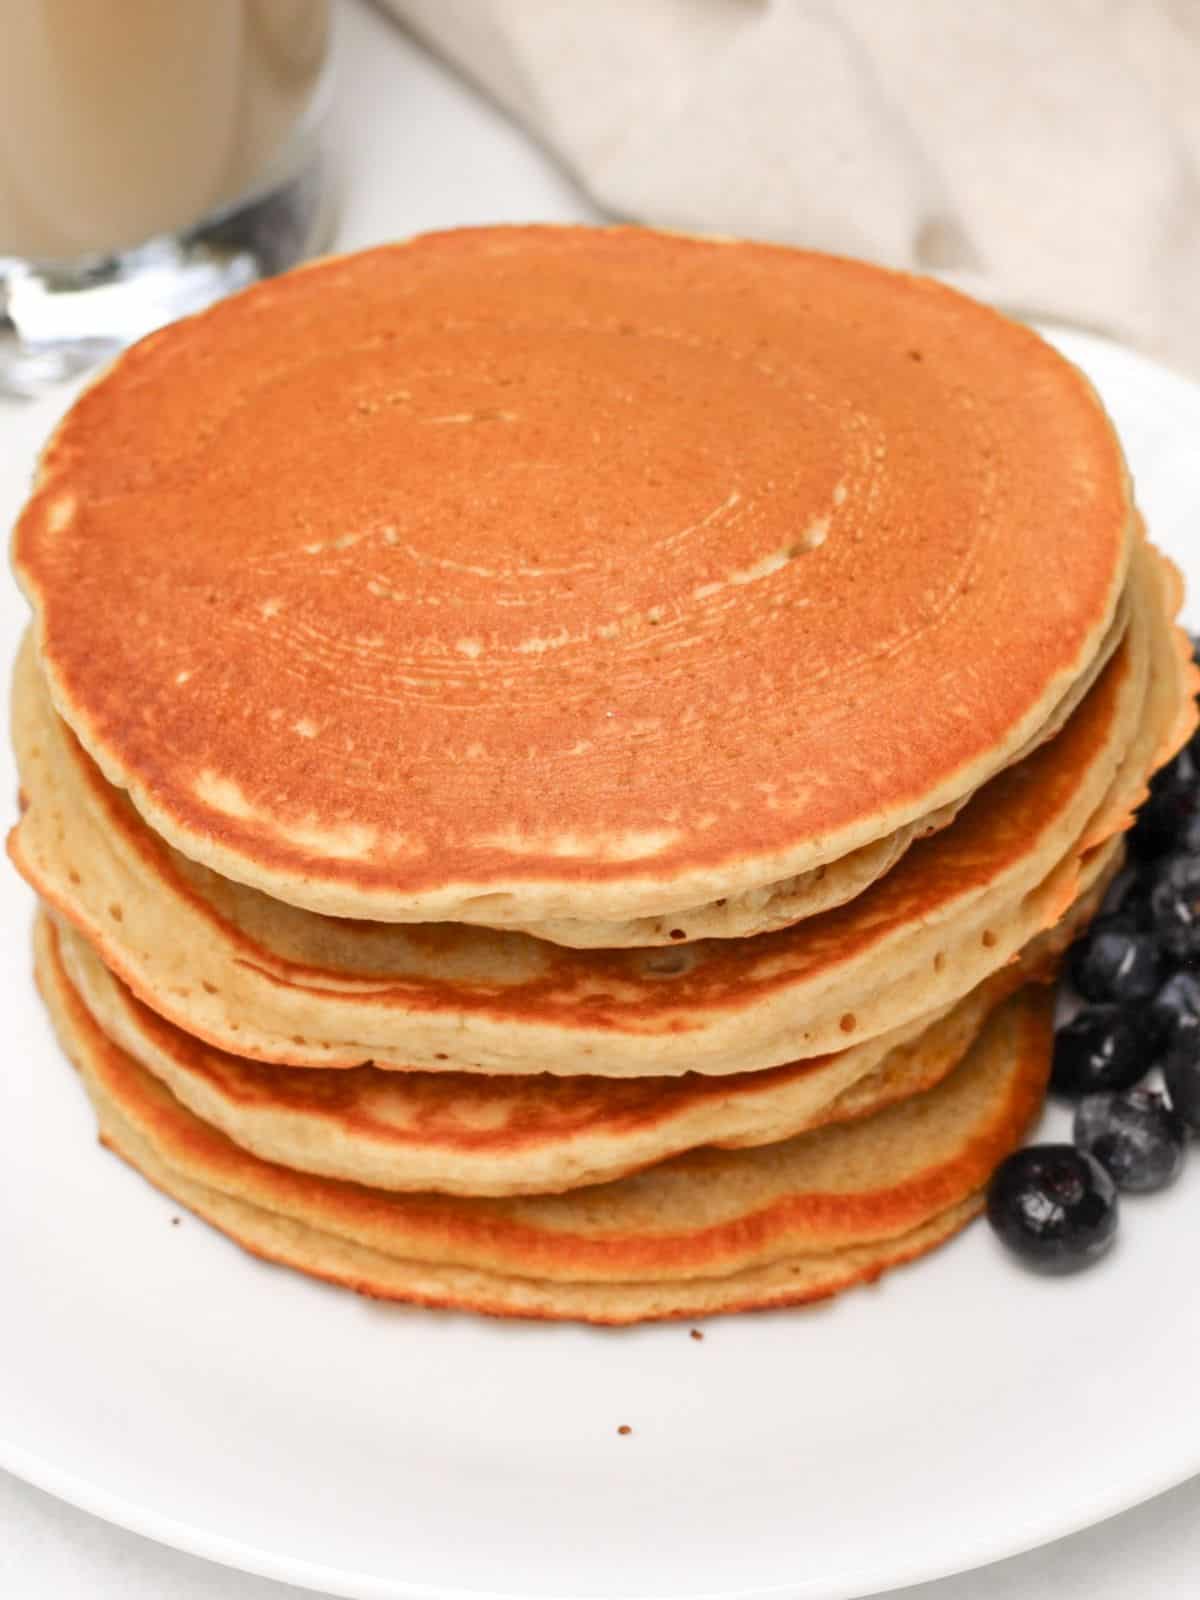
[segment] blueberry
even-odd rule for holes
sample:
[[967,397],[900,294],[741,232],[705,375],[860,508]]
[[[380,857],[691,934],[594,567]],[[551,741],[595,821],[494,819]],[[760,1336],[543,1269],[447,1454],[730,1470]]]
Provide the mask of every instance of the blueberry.
[[1198,776],[1196,765],[1189,746],[1185,746],[1169,762],[1154,773],[1149,785],[1152,794],[1172,792],[1183,794],[1195,794]]
[[1098,919],[1081,939],[1077,940],[1068,953],[1068,967],[1072,983],[1080,996],[1091,1001],[1137,1002],[1149,999],[1157,992],[1160,981],[1160,958],[1156,941],[1151,934],[1138,930],[1132,918],[1117,915]]
[[1152,794],[1138,811],[1134,825],[1127,838],[1130,855],[1141,861],[1158,859],[1177,850],[1193,816],[1195,809],[1191,795],[1185,792],[1168,791],[1160,794]]
[[1180,972],[1168,978],[1149,1005],[1142,1013],[1143,1024],[1152,1046],[1157,1049],[1170,1040],[1178,1028],[1186,1023],[1200,1025],[1200,979],[1190,973]]
[[1200,859],[1187,857],[1169,858],[1157,872],[1150,893],[1150,907],[1154,930],[1166,954],[1178,962],[1200,957]]
[[1066,1144],[1029,1145],[1006,1158],[991,1181],[987,1204],[988,1221],[1004,1243],[1027,1263],[1047,1273],[1064,1273],[1078,1269],[1099,1257],[1112,1241],[1118,1221],[1118,1196],[1113,1180],[1096,1159]]
[[1190,752],[1185,749],[1166,767],[1160,770],[1151,780],[1149,796],[1140,808],[1133,828],[1128,836],[1129,851],[1134,857],[1143,860],[1155,859],[1178,848],[1181,837],[1197,808],[1197,769]]
[[1051,1084],[1058,1093],[1071,1097],[1103,1091],[1129,1088],[1140,1080],[1154,1063],[1144,1031],[1131,1017],[1115,1005],[1088,1007],[1058,1030],[1055,1038]]
[[1141,862],[1158,859],[1177,848],[1180,838],[1194,813],[1189,800],[1176,794],[1166,794],[1159,796],[1151,795],[1139,810],[1133,826],[1126,838],[1130,855]]
[[1163,1076],[1172,1107],[1185,1124],[1195,1132],[1200,1132],[1200,1018],[1186,1012],[1179,1018],[1167,1044],[1162,1064]]
[[1118,918],[1128,925],[1140,931],[1153,931],[1149,904],[1150,880],[1146,872],[1137,873],[1123,872],[1108,889],[1093,927],[1101,921],[1107,922],[1111,918]]
[[1123,1094],[1098,1094],[1085,1097],[1080,1103],[1074,1121],[1075,1147],[1099,1161],[1122,1192],[1145,1193],[1166,1187],[1178,1177],[1183,1165],[1185,1134],[1184,1124],[1162,1094],[1147,1090],[1136,1090]]
[[[1190,814],[1177,834],[1173,848],[1176,853],[1187,856],[1200,856],[1200,808]],[[1200,738],[1200,733],[1195,737]]]
[[1119,914],[1124,908],[1124,903],[1134,883],[1134,873],[1127,869],[1120,872],[1107,887],[1102,900],[1098,916],[1102,918]]

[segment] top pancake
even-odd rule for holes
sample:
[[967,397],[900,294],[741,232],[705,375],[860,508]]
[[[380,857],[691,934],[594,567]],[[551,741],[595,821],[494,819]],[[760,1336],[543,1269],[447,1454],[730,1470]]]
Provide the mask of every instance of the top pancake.
[[973,791],[1035,735],[1095,656],[1112,619],[1128,562],[1131,523],[1126,474],[1113,432],[1085,378],[1032,333],[935,284],[813,254],[626,230],[522,228],[457,231],[323,263],[252,289],[136,345],[78,402],[49,446],[14,543],[55,704],[103,769],[169,843],[226,876],[323,913],[390,920],[450,919],[501,925],[562,917],[623,919],[699,905],[812,870]]

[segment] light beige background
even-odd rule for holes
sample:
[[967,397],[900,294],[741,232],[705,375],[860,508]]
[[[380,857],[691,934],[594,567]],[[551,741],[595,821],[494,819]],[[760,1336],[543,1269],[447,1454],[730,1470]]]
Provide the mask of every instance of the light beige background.
[[937,273],[1016,312],[1092,327],[1200,374],[1200,2],[1193,0],[581,0],[382,0],[385,5],[534,133],[609,214],[668,225],[784,241]]

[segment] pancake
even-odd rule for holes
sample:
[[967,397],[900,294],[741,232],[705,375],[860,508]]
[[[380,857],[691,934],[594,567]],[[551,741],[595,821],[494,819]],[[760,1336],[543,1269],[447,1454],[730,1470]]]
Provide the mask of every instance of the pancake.
[[679,908],[648,917],[633,918],[618,922],[565,917],[527,923],[516,920],[496,924],[571,948],[636,948],[692,942],[704,938],[740,938],[786,926],[850,901],[890,870],[913,842],[949,824],[965,802],[966,797],[831,862],[776,883],[699,906]]
[[[189,1030],[235,1053],[304,1065],[350,1065],[371,1057],[384,1066],[485,1066],[504,1071],[560,1070],[639,1075],[675,1070],[748,1070],[849,1045],[839,1006],[856,1004],[855,1031],[864,1038],[950,1002],[1007,960],[1075,897],[1077,861],[1060,861],[1111,787],[1138,703],[1130,660],[1122,657],[1062,738],[986,790],[953,828],[914,850],[894,872],[850,906],[781,934],[665,952],[655,963],[595,952],[565,952],[522,938],[449,926],[416,932],[357,925],[294,926],[305,914],[285,916],[283,931],[309,935],[308,949],[278,954],[263,935],[278,928],[282,909],[220,880],[203,885],[208,895],[224,894],[224,916],[176,881],[169,899],[160,893],[166,878],[151,878],[145,895],[110,876],[111,859],[80,852],[82,807],[44,805],[35,748],[54,759],[53,727],[44,727],[21,764],[31,802],[14,845],[14,856],[42,893],[95,942],[109,965],[147,1002]],[[764,1057],[752,1030],[759,1009],[787,1016]],[[364,1042],[356,1054],[314,1036],[313,1023]],[[892,1020],[883,1002],[908,970],[903,1013]],[[392,972],[362,962],[387,937]],[[886,962],[888,979],[866,1008],[858,1003]],[[705,1048],[714,1032],[726,1053],[713,1067]],[[1061,858],[1041,886],[1037,881],[1046,853]]]
[[432,1191],[476,1196],[555,1192],[619,1177],[700,1145],[738,1148],[781,1141],[816,1126],[861,1117],[936,1084],[959,1063],[997,1003],[1032,979],[1049,981],[1056,972],[1058,955],[1094,911],[1103,883],[1059,925],[1038,938],[1015,961],[949,1009],[865,1044],[799,1064],[721,1078],[701,1077],[624,1079],[380,1071],[370,1066],[331,1072],[263,1065],[208,1047],[141,1004],[107,969],[81,936],[66,925],[39,932],[101,1030],[164,1084],[191,1112],[255,1154],[280,1165],[386,1189]]
[[[681,908],[664,915],[608,922],[571,917],[528,923],[512,920],[501,925],[571,948],[633,948],[693,942],[703,938],[740,938],[783,928],[852,900],[888,871],[913,843],[949,825],[972,796],[966,794],[929,815],[847,855],[789,879],[696,907]],[[1094,658],[1056,707],[1052,716],[1006,765],[1012,765],[1058,734],[1095,683],[1126,635],[1129,617],[1128,593],[1123,593],[1111,626]]]
[[907,1264],[956,1234],[982,1209],[983,1197],[977,1194],[903,1236],[803,1257],[798,1256],[723,1278],[696,1278],[667,1283],[568,1284],[507,1277],[474,1269],[397,1259],[231,1197],[187,1178],[161,1162],[152,1148],[116,1113],[107,1108],[100,1141],[155,1185],[256,1256],[376,1299],[400,1301],[433,1309],[461,1309],[492,1316],[575,1321],[606,1326],[811,1304],[861,1284],[872,1283],[889,1267]]
[[[345,1067],[371,1060],[383,1067],[634,1076],[750,1071],[840,1050],[951,1005],[1055,921],[1082,890],[1083,832],[1102,809],[1115,831],[1141,796],[1151,756],[1178,722],[1189,688],[1165,614],[1157,567],[1143,550],[1134,575],[1128,639],[1060,735],[984,787],[950,828],[913,847],[889,874],[848,905],[775,934],[658,952],[567,951],[526,937],[450,925],[408,928],[321,918],[269,900],[167,851],[120,793],[106,784],[48,711],[31,656],[19,666],[13,726],[28,808],[10,844],[14,860],[46,900],[83,932],[140,999],[194,1035],[235,1054],[292,1065]],[[1086,844],[1099,846],[1104,829],[1091,828]]]
[[264,283],[142,340],[80,398],[49,445],[13,545],[55,705],[106,774],[164,839],[221,875],[324,915],[549,928],[556,919],[617,924],[756,894],[921,823],[979,788],[1043,731],[1110,634],[1134,541],[1127,476],[1113,430],[1086,379],[1031,331],[933,282],[778,246],[694,240],[645,230],[529,227],[456,231],[329,261]]
[[[1045,991],[1021,994],[997,1009],[963,1064],[934,1089],[863,1120],[756,1150],[695,1152],[614,1183],[558,1195],[502,1200],[392,1194],[291,1171],[253,1156],[198,1119],[101,1032],[43,943],[38,975],[65,1048],[79,1067],[98,1111],[103,1136],[172,1192],[193,1194],[202,1208],[208,1194],[281,1220],[275,1225],[316,1249],[326,1239],[390,1261],[394,1280],[363,1285],[406,1298],[405,1272],[428,1284],[431,1268],[541,1284],[548,1315],[561,1288],[573,1290],[573,1304],[557,1313],[626,1321],[666,1285],[697,1283],[714,1310],[725,1293],[730,1304],[756,1304],[753,1286],[727,1280],[775,1268],[774,1293],[791,1263],[866,1249],[851,1265],[828,1263],[825,1283],[851,1280],[892,1258],[904,1258],[967,1218],[995,1166],[1016,1145],[1038,1112],[1049,1066],[1052,1001]],[[438,1303],[473,1303],[456,1297],[450,1276]],[[643,1300],[631,1311],[620,1302],[631,1285]],[[317,1269],[347,1278],[327,1257]],[[430,1300],[417,1282],[409,1294]]]
[[[1086,848],[1132,826],[1136,809],[1148,797],[1150,777],[1176,757],[1200,727],[1200,674],[1189,635],[1173,622],[1182,606],[1186,590],[1183,575],[1173,561],[1148,542],[1139,517],[1142,550],[1136,558],[1156,599],[1155,615],[1171,624],[1155,632],[1151,648],[1150,681],[1145,711],[1127,757],[1121,780],[1113,787],[1106,805],[1094,816],[1081,842]],[[1136,781],[1140,769],[1144,781]]]

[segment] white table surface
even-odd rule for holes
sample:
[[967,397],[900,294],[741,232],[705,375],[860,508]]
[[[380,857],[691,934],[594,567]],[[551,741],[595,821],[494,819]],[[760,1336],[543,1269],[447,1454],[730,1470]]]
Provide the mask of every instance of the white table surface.
[[[342,199],[336,246],[350,248],[435,227],[495,220],[589,220],[595,214],[568,178],[502,116],[359,0],[341,0],[338,76],[329,143]],[[164,1547],[102,1522],[0,1472],[0,1595],[15,1600],[273,1600],[302,1593],[290,1586],[230,1571]],[[907,1590],[910,1600],[1129,1600],[1183,1600],[1197,1595],[1200,1569],[1200,1478],[1090,1531],[984,1570]],[[52,421],[59,403],[51,401],[31,406],[0,405],[0,452],[28,454]],[[1131,1350],[1130,1383],[1170,1382],[1170,1375],[1141,1372]]]

